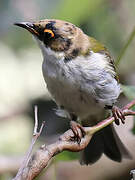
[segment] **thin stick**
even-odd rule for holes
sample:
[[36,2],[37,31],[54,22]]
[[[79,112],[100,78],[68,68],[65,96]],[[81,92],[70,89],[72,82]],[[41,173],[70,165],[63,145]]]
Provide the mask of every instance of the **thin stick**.
[[35,119],[35,123],[34,128],[33,135],[34,137],[37,133],[38,125],[38,109],[37,105],[35,105],[34,110]]
[[32,152],[33,148],[34,145],[40,135],[45,124],[45,122],[43,121],[39,131],[39,133],[37,129],[38,129],[38,108],[36,105],[34,108],[34,118],[35,122],[34,126],[33,135],[30,146],[25,156],[21,166],[16,176],[13,180],[17,180],[20,175],[21,174],[22,174],[25,167],[27,167],[28,164],[31,157]]
[[35,118],[34,119],[35,121],[33,133],[33,137],[31,143],[27,154],[26,155],[26,161],[23,163],[26,164],[27,167],[29,160],[30,159],[33,148],[34,145],[40,135],[45,124],[45,121],[43,121],[39,131],[38,133],[38,108],[35,104],[34,111],[34,116]]

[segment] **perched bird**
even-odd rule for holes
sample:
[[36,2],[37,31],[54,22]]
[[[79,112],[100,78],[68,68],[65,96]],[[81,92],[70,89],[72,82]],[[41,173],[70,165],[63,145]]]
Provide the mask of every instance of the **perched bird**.
[[[79,138],[78,128],[80,128],[83,134],[83,126],[91,126],[102,120],[109,115],[111,110],[117,125],[120,119],[124,123],[125,118],[121,110],[117,107],[115,105],[121,91],[113,59],[111,57],[107,49],[102,44],[92,37],[87,36],[81,29],[70,23],[60,20],[50,19],[46,19],[35,22],[28,22],[14,23],[16,25],[24,28],[31,32],[41,48],[44,60],[42,66],[43,74],[47,87],[58,107],[57,114],[61,116],[71,118],[69,119],[78,121],[80,123],[71,123],[71,126],[74,133]],[[81,154],[81,164],[91,164],[97,161],[103,153],[112,160],[120,162],[124,156],[124,158],[131,158],[131,157],[128,151],[125,147],[116,133],[112,125],[109,125],[95,134],[88,145]]]

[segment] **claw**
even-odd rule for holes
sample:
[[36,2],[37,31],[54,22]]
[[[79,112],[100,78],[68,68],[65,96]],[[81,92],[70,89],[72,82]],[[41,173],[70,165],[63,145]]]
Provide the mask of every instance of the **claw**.
[[118,126],[120,123],[120,119],[121,121],[124,125],[125,121],[125,117],[122,110],[119,108],[115,106],[114,106],[112,110],[113,115],[115,119],[115,122]]
[[84,129],[80,124],[75,122],[76,121],[71,121],[70,123],[72,131],[73,131],[74,135],[74,137],[72,137],[73,140],[78,142],[79,145],[81,141],[81,138],[85,136],[85,133]]

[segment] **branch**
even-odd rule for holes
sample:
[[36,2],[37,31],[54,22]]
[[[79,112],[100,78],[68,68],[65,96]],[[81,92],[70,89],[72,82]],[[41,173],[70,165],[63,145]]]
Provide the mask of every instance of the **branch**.
[[[114,121],[114,117],[110,117],[102,121],[96,125],[92,127],[84,127],[86,134],[81,140],[80,144],[79,145],[77,141],[73,141],[74,134],[72,130],[70,129],[67,131],[61,136],[60,136],[59,140],[52,144],[46,146],[45,144],[40,147],[30,158],[30,155],[26,158],[25,159],[22,166],[18,172],[14,180],[31,180],[33,179],[40,174],[40,173],[48,164],[52,157],[61,152],[65,150],[71,151],[73,152],[77,152],[82,150],[87,146],[91,139],[94,134],[95,133],[101,129],[112,123]],[[135,112],[129,109],[134,105],[135,105],[135,99],[132,101],[124,107],[122,109],[125,116],[134,115],[135,117]],[[37,130],[37,124],[36,126],[37,120],[37,113],[35,113],[35,126]],[[34,144],[32,142],[32,146],[30,146],[30,149],[27,154],[31,154],[32,148]],[[39,133],[38,132],[38,136],[40,135],[43,125],[42,126]],[[35,138],[35,135],[33,135],[33,138]],[[36,139],[34,142],[35,143]]]
[[33,148],[34,145],[36,141],[40,135],[44,126],[45,122],[43,121],[39,131],[39,133],[37,129],[38,129],[38,116],[37,118],[38,114],[38,109],[36,105],[34,108],[35,119],[35,123],[34,127],[32,140],[28,151],[26,154],[26,156],[25,156],[22,164],[18,171],[18,172],[15,178],[13,179],[16,180],[17,180],[23,172],[26,166],[27,168],[28,164],[28,163],[31,157],[32,152]]

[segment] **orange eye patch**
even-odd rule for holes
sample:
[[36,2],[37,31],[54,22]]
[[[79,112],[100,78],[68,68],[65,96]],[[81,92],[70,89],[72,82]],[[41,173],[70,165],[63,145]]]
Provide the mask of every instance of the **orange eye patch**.
[[53,31],[49,29],[45,29],[44,32],[46,32],[50,34],[52,36],[50,37],[54,37],[54,35]]

